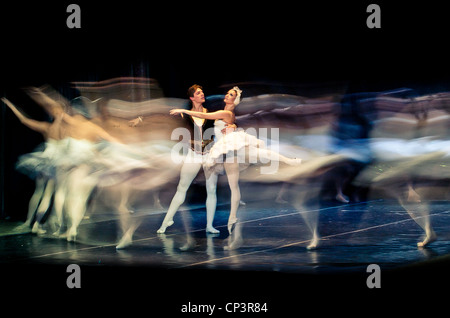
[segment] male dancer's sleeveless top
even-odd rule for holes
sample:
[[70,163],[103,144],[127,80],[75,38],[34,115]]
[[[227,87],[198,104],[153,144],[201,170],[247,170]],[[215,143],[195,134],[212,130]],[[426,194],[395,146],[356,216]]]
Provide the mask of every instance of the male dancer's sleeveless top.
[[213,137],[214,133],[214,120],[204,120],[202,125],[200,126],[194,121],[192,117],[185,114],[184,117],[188,125],[190,131],[191,137],[190,146],[193,151],[199,154],[204,154],[208,153],[214,141]]

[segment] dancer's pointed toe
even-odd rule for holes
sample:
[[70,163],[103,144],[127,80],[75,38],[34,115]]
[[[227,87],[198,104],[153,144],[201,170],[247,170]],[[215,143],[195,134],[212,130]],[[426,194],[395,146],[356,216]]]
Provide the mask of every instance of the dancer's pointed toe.
[[231,234],[235,226],[238,221],[238,218],[233,217],[235,218],[230,218],[227,225],[229,234]]
[[174,223],[174,221],[172,220],[165,223],[163,221],[163,223],[159,229],[157,230],[157,234],[164,234],[167,228],[173,225]]

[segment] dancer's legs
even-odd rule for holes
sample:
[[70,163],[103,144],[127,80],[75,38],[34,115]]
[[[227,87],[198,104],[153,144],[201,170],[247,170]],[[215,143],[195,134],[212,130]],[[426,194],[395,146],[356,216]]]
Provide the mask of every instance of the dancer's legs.
[[128,214],[133,212],[131,211],[130,210],[129,205],[129,201],[131,189],[131,185],[124,183],[126,184],[121,185],[120,189],[119,190],[120,201],[118,205],[118,209],[119,213],[124,214]]
[[120,201],[118,205],[117,209],[119,213],[119,222],[121,230],[121,238],[118,243],[115,249],[122,249],[129,246],[132,242],[132,237],[136,228],[134,223],[131,217],[131,212],[128,207],[128,203],[131,189],[129,185],[125,183],[126,184],[122,184],[118,190],[120,197]]
[[196,176],[202,165],[201,163],[193,162],[188,162],[186,160],[181,169],[180,176],[180,180],[178,185],[177,190],[171,202],[168,210],[161,226],[157,233],[161,234],[164,233],[167,227],[173,224],[173,217],[179,208],[184,202],[186,197],[186,193],[193,180]]
[[240,223],[237,223],[235,228],[228,238],[228,242],[226,246],[224,246],[224,250],[235,250],[241,247],[243,243],[242,233],[242,229],[243,223],[239,222]]
[[318,247],[320,238],[318,230],[319,214],[319,209],[310,207],[307,201],[311,198],[317,198],[321,187],[321,183],[320,180],[314,179],[305,179],[302,183],[298,185],[294,191],[296,192],[296,196],[293,203],[294,206],[298,211],[306,224],[311,234],[311,240],[307,248],[309,250],[314,249]]
[[57,230],[55,231],[54,235],[59,235],[63,232],[62,226],[63,228],[63,215],[67,192],[67,184],[66,173],[61,173],[57,175],[56,182],[56,189],[55,193],[53,209],[55,213]]
[[216,193],[218,176],[214,169],[209,169],[204,166],[204,170],[206,179],[206,184],[207,198],[206,202],[207,222],[206,231],[210,233],[217,234],[221,232],[213,227],[213,222],[215,214],[217,201],[217,197]]
[[54,179],[49,179],[46,186],[43,197],[39,206],[37,210],[37,217],[36,217],[38,222],[41,222],[50,205],[51,200],[55,190],[55,183]]
[[49,179],[47,182],[43,196],[36,213],[36,221],[33,227],[32,232],[35,233],[42,234],[46,232],[42,227],[42,221],[47,212],[50,205],[51,199],[52,199],[55,187],[55,182],[53,179]]
[[89,175],[89,165],[81,165],[71,172],[69,176],[68,188],[69,194],[66,204],[67,211],[71,222],[67,235],[67,241],[73,241],[76,239],[78,227],[84,217],[87,207],[87,202],[91,193],[94,188],[95,184],[94,180]]
[[130,212],[122,211],[119,210],[120,218],[120,222],[122,234],[122,236],[118,243],[116,247],[116,249],[122,249],[127,247],[131,245],[132,243],[133,235],[136,230],[142,221],[138,220],[137,220],[131,217]]
[[160,200],[160,190],[158,189],[152,191],[153,201],[154,203],[153,208],[158,209],[163,209],[163,207]]
[[409,202],[400,197],[398,199],[403,208],[407,211],[411,218],[422,228],[425,233],[425,236],[423,240],[417,243],[417,247],[423,247],[435,241],[437,237],[430,220],[430,215],[428,205],[427,203],[417,202]]
[[241,197],[239,183],[239,163],[234,162],[232,163],[224,163],[224,167],[227,175],[229,185],[231,192],[230,213],[228,223],[228,229],[230,233],[232,227],[237,221],[237,212],[239,204]]
[[35,190],[29,202],[27,218],[25,222],[21,227],[22,228],[30,227],[33,222],[36,211],[43,195],[46,183],[46,178],[41,177],[37,177],[35,183],[36,183]]

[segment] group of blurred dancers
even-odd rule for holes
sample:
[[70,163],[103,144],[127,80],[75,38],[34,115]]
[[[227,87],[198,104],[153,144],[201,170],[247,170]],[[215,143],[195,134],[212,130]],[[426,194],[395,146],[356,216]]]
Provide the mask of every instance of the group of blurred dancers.
[[[231,236],[239,225],[239,207],[242,202],[239,182],[282,185],[273,202],[291,203],[300,213],[311,200],[319,197],[325,183],[331,184],[334,198],[343,203],[358,199],[357,191],[352,192],[352,198],[345,194],[346,189],[371,188],[380,189],[397,199],[424,232],[424,237],[416,244],[422,248],[436,239],[425,201],[433,198],[427,188],[441,188],[440,198],[448,198],[445,182],[450,176],[448,169],[450,142],[447,137],[450,126],[450,92],[415,97],[408,89],[377,93],[364,93],[341,96],[339,101],[331,96],[314,99],[282,94],[262,95],[243,98],[244,93],[237,85],[228,90],[223,98],[223,110],[209,111],[204,105],[206,99],[202,86],[194,85],[188,89],[188,106],[184,100],[164,98],[135,103],[118,100],[92,100],[82,97],[69,101],[49,87],[27,89],[26,93],[49,114],[51,121],[38,121],[30,118],[7,98],[1,99],[25,126],[43,135],[45,142],[37,151],[20,156],[17,168],[35,179],[36,189],[30,200],[27,218],[22,228],[30,228],[33,233],[52,232],[54,236],[76,241],[79,226],[86,214],[90,197],[96,188],[119,188],[120,233],[116,248],[121,249],[130,246],[139,223],[133,216],[129,208],[130,193],[135,190],[151,192],[155,204],[159,204],[159,191],[167,184],[177,182],[177,188],[157,233],[164,234],[174,222],[174,216],[186,199],[186,193],[201,169],[204,173],[206,192],[206,233],[220,233],[213,225],[217,202],[217,182],[220,175],[225,173],[230,190],[230,212],[226,228]],[[311,235],[307,249],[315,249],[320,245],[319,211],[301,214]],[[96,108],[96,116],[86,116],[77,111],[79,104],[88,109]],[[258,129],[277,128],[274,136],[257,136]],[[236,239],[227,248],[238,248],[242,242]],[[135,116],[129,109],[139,109],[140,116]],[[262,171],[267,166],[276,167],[267,173]]]

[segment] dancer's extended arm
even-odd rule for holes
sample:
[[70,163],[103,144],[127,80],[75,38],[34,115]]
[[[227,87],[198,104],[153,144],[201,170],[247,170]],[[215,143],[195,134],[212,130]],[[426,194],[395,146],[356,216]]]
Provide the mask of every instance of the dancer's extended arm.
[[220,119],[229,124],[233,124],[235,120],[235,116],[234,116],[233,112],[226,110],[220,110],[215,112],[207,113],[192,111],[184,109],[173,109],[169,111],[171,115],[175,115],[179,114],[184,113],[188,115],[200,118],[212,120]]
[[42,134],[46,134],[48,130],[48,129],[51,124],[47,122],[39,121],[34,120],[27,117],[12,104],[8,99],[4,98],[0,99],[10,108],[20,121],[23,124],[33,130],[38,132]]

